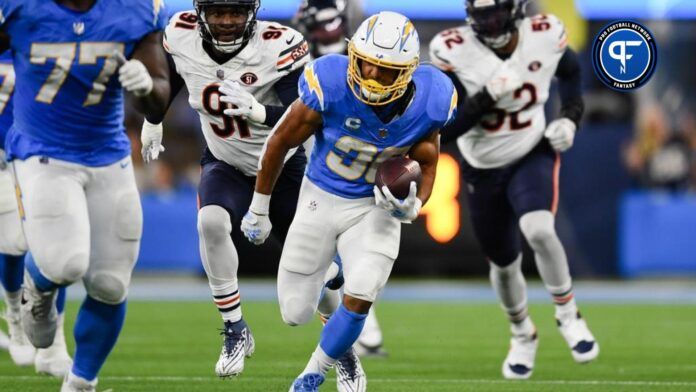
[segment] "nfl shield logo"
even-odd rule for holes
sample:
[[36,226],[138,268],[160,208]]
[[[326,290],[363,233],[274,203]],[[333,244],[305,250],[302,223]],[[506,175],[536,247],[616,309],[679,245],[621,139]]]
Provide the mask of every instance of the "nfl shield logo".
[[220,80],[223,80],[225,75],[223,70],[222,69],[218,69],[220,70],[217,70],[216,75]]
[[82,22],[74,22],[73,25],[73,30],[76,35],[81,35],[84,33],[85,29],[85,24]]
[[388,135],[388,130],[383,128],[379,130],[379,137],[383,139],[387,137]]

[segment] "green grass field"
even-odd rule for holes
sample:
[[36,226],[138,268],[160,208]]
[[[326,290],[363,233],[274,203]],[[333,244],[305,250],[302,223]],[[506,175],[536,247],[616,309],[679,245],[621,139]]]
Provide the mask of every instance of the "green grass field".
[[[532,305],[531,312],[539,330],[540,344],[533,380],[518,382],[504,381],[500,375],[500,366],[508,345],[507,323],[496,304],[432,304],[383,303],[378,306],[378,315],[384,331],[388,359],[364,359],[370,391],[633,391],[639,390],[696,391],[696,306],[586,305],[581,308],[602,347],[598,361],[588,365],[575,365],[555,326],[551,306]],[[117,345],[100,376],[99,391],[286,391],[291,381],[303,367],[317,340],[320,329],[319,321],[308,326],[291,328],[282,323],[275,303],[246,302],[244,310],[257,342],[256,355],[247,362],[244,374],[236,379],[220,380],[214,376],[214,365],[219,353],[218,317],[212,304],[197,302],[131,302],[125,328]],[[0,353],[0,391],[57,391],[61,381],[33,374],[33,369],[14,367],[6,353]],[[334,375],[330,373],[322,391],[335,391]],[[73,321],[78,304],[70,302],[67,315]]]

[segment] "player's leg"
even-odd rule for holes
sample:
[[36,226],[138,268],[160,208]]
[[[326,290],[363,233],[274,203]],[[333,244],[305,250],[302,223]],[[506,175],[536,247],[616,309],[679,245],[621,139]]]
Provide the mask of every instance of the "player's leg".
[[[64,312],[66,300],[66,287],[59,287],[56,299],[56,307],[58,314],[57,328],[55,337],[53,343],[49,348],[36,350],[36,355],[34,361],[35,369],[37,373],[47,374],[55,377],[62,378],[69,372],[73,362],[68,352],[66,343],[64,330],[65,316]],[[32,256],[29,253],[27,257]]]
[[[270,209],[270,217],[273,224],[272,234],[283,244],[290,226],[295,216],[307,159],[304,151],[299,151],[286,162],[274,188]],[[341,298],[339,289],[343,286],[342,268],[340,258],[336,255],[324,278],[325,286],[322,290],[317,310],[323,323],[325,323],[339,306]],[[303,208],[312,208],[312,205],[304,205]]]
[[59,286],[66,286],[82,278],[87,270],[89,262],[90,240],[89,219],[85,194],[83,188],[89,176],[85,168],[76,164],[45,158],[33,157],[24,161],[16,160],[13,164],[20,197],[20,209],[24,214],[24,232],[33,257],[25,260],[25,272],[23,289],[22,320],[23,327],[33,345],[39,348],[48,348],[53,342],[57,326],[58,313],[55,304],[55,297]]
[[521,268],[521,254],[516,217],[507,199],[504,186],[508,178],[508,173],[504,170],[477,170],[463,162],[463,174],[468,184],[468,203],[474,231],[489,262],[491,283],[510,322],[511,338],[510,349],[503,362],[502,371],[505,378],[516,379],[526,379],[532,375],[538,343],[535,328],[528,314],[526,284]]
[[508,197],[519,219],[519,226],[530,246],[534,250],[536,264],[541,277],[556,305],[556,318],[560,330],[570,347],[574,359],[578,362],[589,362],[599,355],[599,347],[577,309],[575,302],[566,254],[555,230],[555,212],[558,201],[558,179],[560,168],[560,155],[544,143],[539,146],[522,161],[518,165],[508,187]]
[[74,330],[76,347],[73,367],[64,381],[64,385],[81,385],[91,390],[96,386],[98,373],[116,343],[125,319],[127,293],[132,271],[138,254],[142,229],[142,211],[130,157],[105,167],[88,169],[90,180],[86,183],[85,190],[89,212],[91,247],[89,267],[83,279],[87,295],[78,313]]
[[199,193],[200,208],[198,215],[199,248],[203,265],[207,275],[214,302],[222,318],[224,338],[220,355],[215,368],[216,374],[221,377],[237,375],[243,371],[245,357],[252,356],[254,349],[254,341],[249,328],[243,318],[237,274],[239,262],[238,254],[231,235],[234,226],[238,225],[250,202],[253,191],[253,179],[245,176],[235,168],[215,159],[211,155],[211,160],[203,165]]

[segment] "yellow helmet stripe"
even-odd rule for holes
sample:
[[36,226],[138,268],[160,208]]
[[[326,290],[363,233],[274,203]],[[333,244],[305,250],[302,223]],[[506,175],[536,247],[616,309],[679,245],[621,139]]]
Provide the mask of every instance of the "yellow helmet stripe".
[[452,94],[450,107],[448,115],[448,120],[452,118],[454,111],[458,104],[458,94],[456,89],[455,89]]
[[368,25],[367,31],[365,39],[368,40],[374,30],[374,29],[376,26],[377,21],[379,17],[379,15],[375,15],[369,20]]
[[412,34],[415,30],[415,28],[413,24],[410,20],[407,20],[402,30],[402,34],[401,38],[400,49],[403,49],[406,43]]

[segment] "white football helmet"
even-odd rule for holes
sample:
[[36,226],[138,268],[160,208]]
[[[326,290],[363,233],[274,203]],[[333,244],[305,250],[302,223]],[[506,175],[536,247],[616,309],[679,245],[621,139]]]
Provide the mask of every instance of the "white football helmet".
[[[412,22],[407,17],[394,12],[384,11],[370,17],[362,23],[349,42],[348,51],[349,56],[348,83],[355,96],[362,102],[372,105],[385,105],[394,101],[399,98],[405,93],[419,62],[420,43],[417,32]],[[372,79],[366,79],[362,77],[360,63],[365,61],[383,68],[397,71],[397,76],[391,85],[383,85]]]

